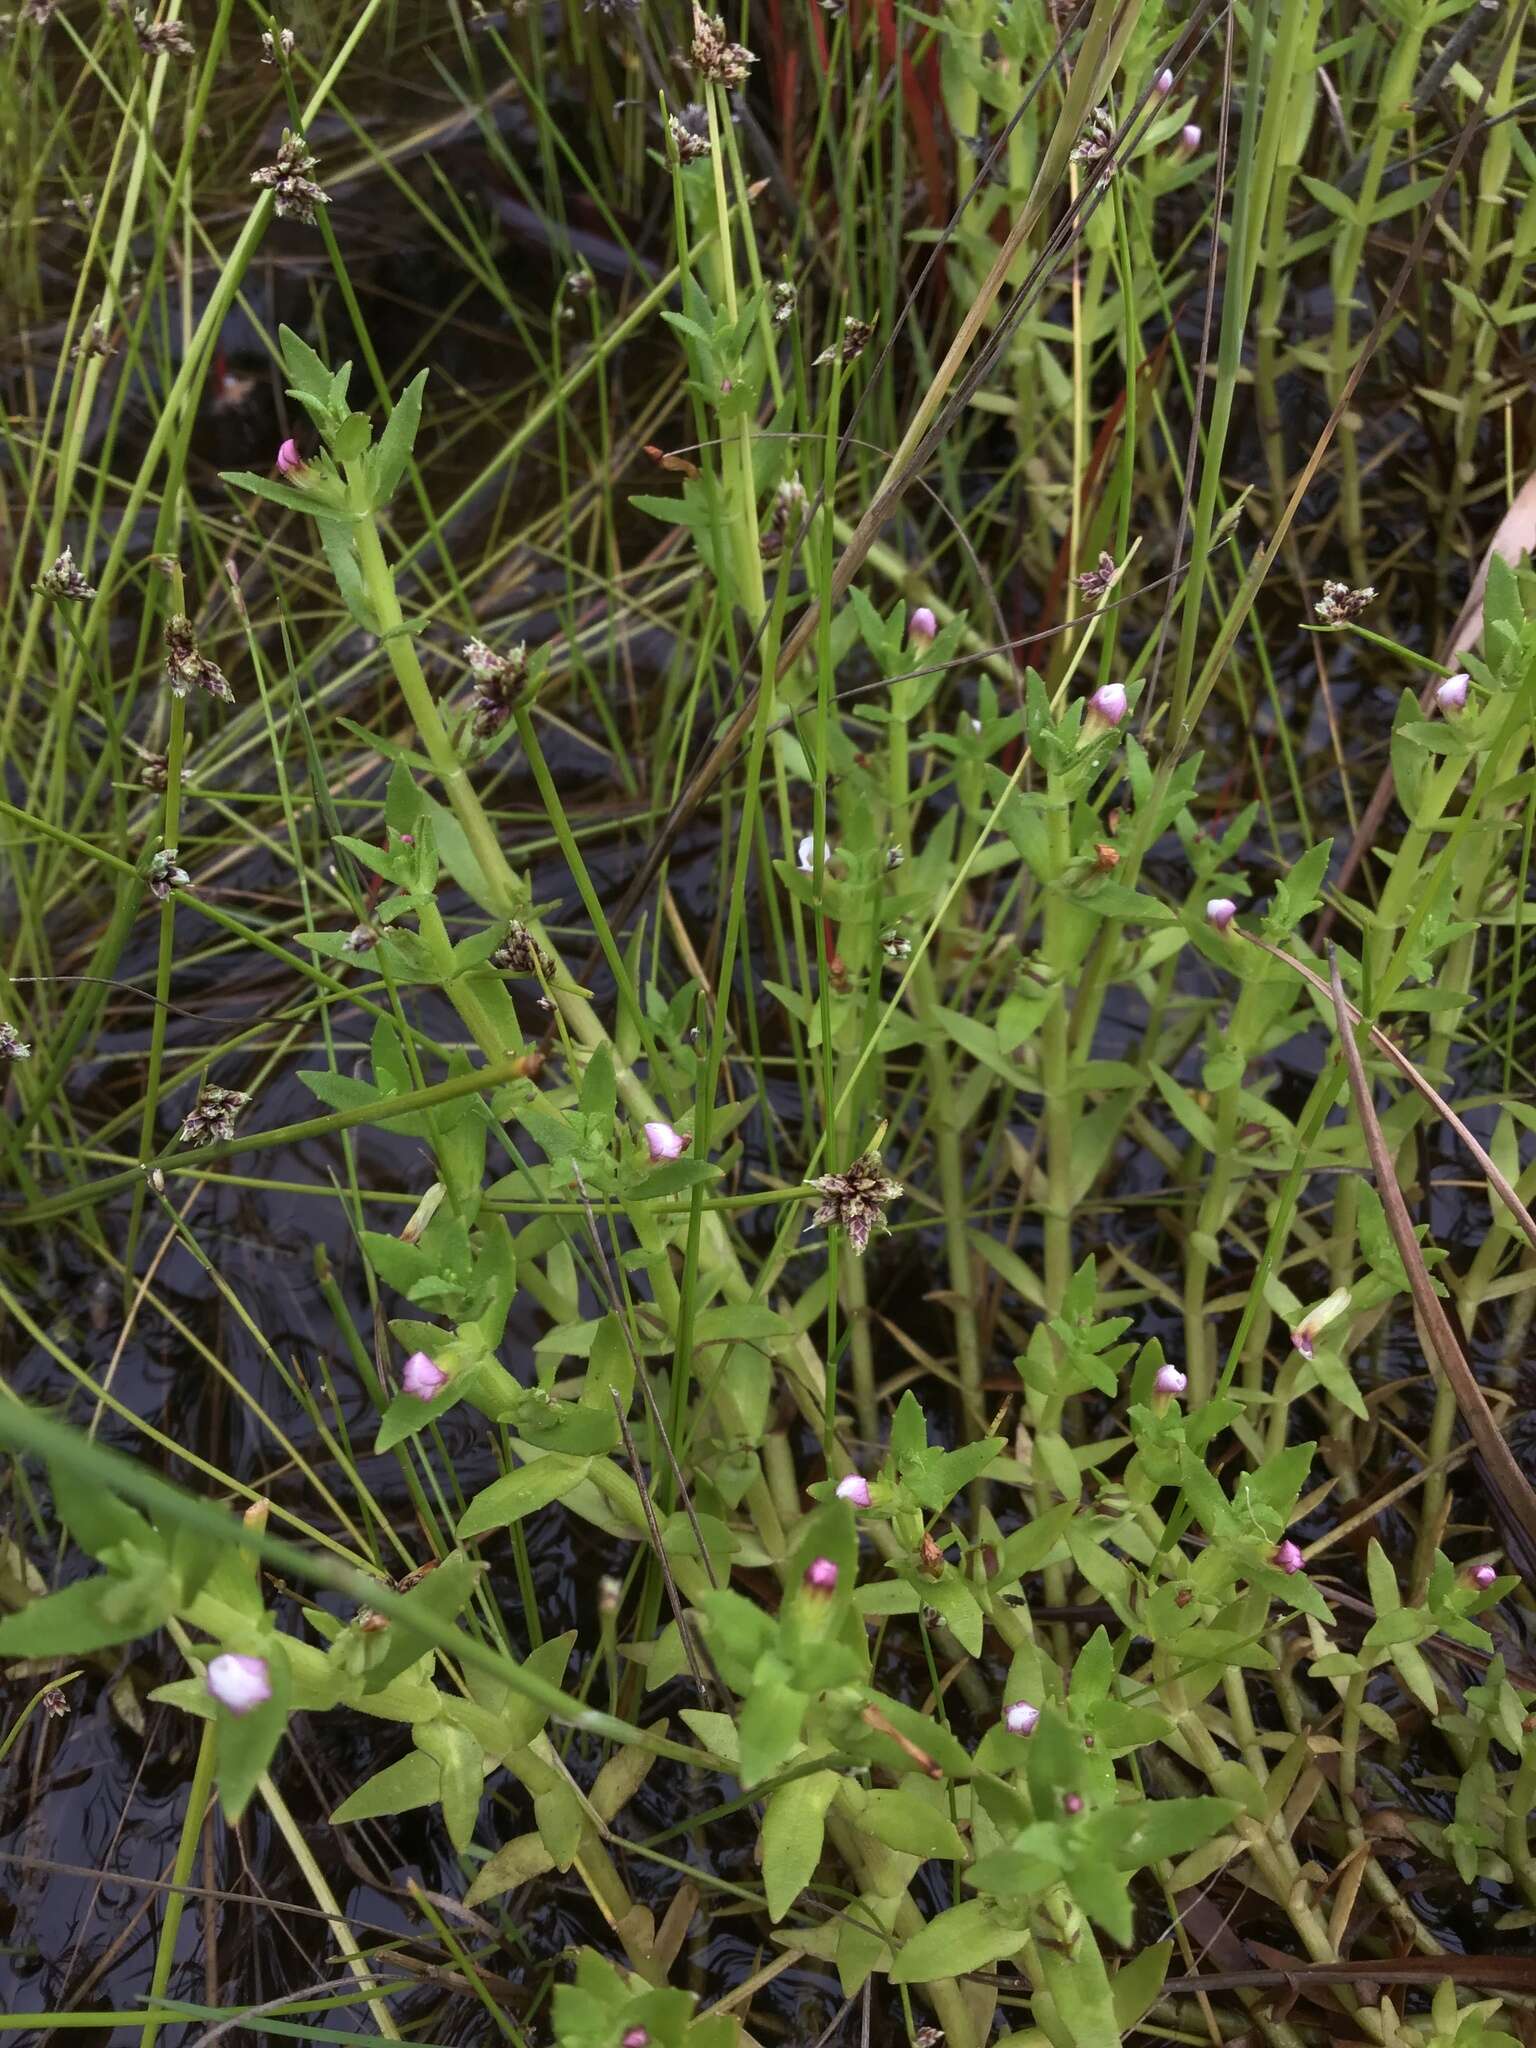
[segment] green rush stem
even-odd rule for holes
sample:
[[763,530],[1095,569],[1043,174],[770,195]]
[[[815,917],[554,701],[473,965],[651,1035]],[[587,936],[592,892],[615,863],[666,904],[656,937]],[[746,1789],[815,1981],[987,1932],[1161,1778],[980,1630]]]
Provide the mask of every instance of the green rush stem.
[[[217,1744],[217,1726],[211,1719],[202,1725],[194,1771],[189,1791],[165,1904],[148,1997],[152,2009],[165,1997],[175,1959],[176,1946],[199,1840],[208,1812],[213,1785]],[[162,2022],[152,2011],[140,2033],[139,2048],[154,2048]]]

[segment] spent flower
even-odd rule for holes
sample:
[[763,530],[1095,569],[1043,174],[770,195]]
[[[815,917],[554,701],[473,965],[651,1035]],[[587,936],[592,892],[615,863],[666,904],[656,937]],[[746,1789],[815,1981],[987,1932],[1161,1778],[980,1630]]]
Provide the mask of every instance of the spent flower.
[[681,163],[687,164],[709,156],[711,143],[707,109],[699,103],[688,103],[679,112],[668,116],[668,131]]
[[735,90],[745,84],[749,69],[757,60],[752,52],[730,40],[723,18],[707,16],[696,4],[693,15],[692,67],[701,77],[716,82],[727,90]]
[[839,1226],[846,1231],[854,1254],[863,1255],[875,1225],[883,1227],[885,1206],[902,1195],[903,1187],[887,1176],[878,1155],[870,1152],[856,1161],[843,1172],[816,1177],[809,1184],[823,1197],[813,1215],[812,1225]]
[[190,620],[182,613],[172,613],[167,616],[164,627],[164,677],[175,696],[184,698],[194,685],[223,703],[234,703],[234,694],[222,670],[199,651]]
[[98,594],[77,567],[74,561],[71,548],[66,546],[50,567],[41,573],[36,586],[39,594],[56,602],[84,602]]
[[513,919],[508,925],[506,937],[490,957],[490,965],[505,973],[548,980],[555,972],[555,961],[535,940],[525,924]]
[[177,864],[177,847],[169,846],[157,851],[151,860],[148,872],[148,885],[152,894],[161,902],[166,901],[173,890],[190,885],[190,874]]
[[279,218],[292,218],[307,226],[317,226],[316,206],[330,204],[328,194],[307,175],[320,161],[310,153],[303,135],[285,128],[275,161],[251,173],[251,183],[272,189],[274,196],[274,208]]
[[148,56],[157,57],[162,55],[189,58],[195,55],[195,49],[182,22],[171,20],[151,21],[146,10],[140,9],[133,16],[134,31],[141,49]]
[[857,360],[868,344],[874,332],[874,322],[862,320],[850,315],[845,317],[840,338],[814,358],[814,366],[822,366],[838,361],[846,366]]
[[179,1132],[180,1142],[195,1145],[213,1142],[228,1143],[234,1139],[236,1119],[252,1100],[250,1093],[210,1085],[204,1086],[193,1109],[185,1117]]
[[1331,626],[1343,624],[1359,616],[1374,600],[1377,594],[1373,585],[1354,589],[1340,581],[1325,581],[1322,596],[1314,605],[1314,613],[1320,623]]
[[1100,552],[1096,566],[1076,577],[1075,581],[1080,591],[1087,597],[1096,598],[1103,596],[1115,582],[1118,572],[1114,557],[1107,550]]
[[0,1060],[18,1062],[32,1057],[32,1045],[22,1040],[15,1027],[8,1021],[0,1021]]
[[520,643],[505,653],[499,653],[477,638],[465,642],[463,654],[475,678],[475,687],[471,702],[472,730],[477,741],[491,738],[503,727],[512,713],[517,692],[527,675],[528,659],[526,644]]
[[1100,105],[1090,116],[1083,133],[1071,152],[1071,160],[1080,164],[1103,167],[1106,171],[1113,170],[1112,154],[1115,132],[1114,121],[1106,108]]

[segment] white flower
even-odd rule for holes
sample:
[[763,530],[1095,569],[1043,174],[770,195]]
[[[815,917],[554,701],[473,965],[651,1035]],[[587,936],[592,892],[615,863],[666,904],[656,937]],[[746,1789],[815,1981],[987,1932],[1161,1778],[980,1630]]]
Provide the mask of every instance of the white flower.
[[235,1716],[243,1716],[268,1702],[273,1694],[267,1661],[259,1657],[225,1652],[213,1658],[207,1666],[206,1677],[207,1688],[214,1700]]
[[1237,904],[1231,899],[1217,897],[1209,900],[1205,908],[1206,921],[1219,933],[1225,933],[1233,922],[1237,913]]
[[1040,1709],[1026,1700],[1018,1700],[1006,1706],[1003,1715],[1003,1723],[1010,1733],[1020,1736],[1027,1736],[1033,1733],[1040,1719]]

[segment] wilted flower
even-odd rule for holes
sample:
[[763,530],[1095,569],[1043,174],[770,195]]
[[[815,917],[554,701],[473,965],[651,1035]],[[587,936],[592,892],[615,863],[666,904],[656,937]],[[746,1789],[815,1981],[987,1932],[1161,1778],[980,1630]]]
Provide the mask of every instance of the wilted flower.
[[809,1183],[823,1198],[813,1214],[812,1225],[839,1226],[845,1230],[856,1256],[865,1251],[873,1226],[884,1223],[884,1207],[903,1194],[902,1186],[887,1176],[877,1154],[870,1153],[855,1161],[845,1172],[817,1177]]
[[1089,733],[1118,726],[1125,716],[1128,705],[1128,694],[1124,684],[1110,683],[1097,688],[1088,699],[1085,729]]
[[1339,581],[1325,581],[1322,596],[1314,605],[1315,616],[1324,625],[1336,625],[1344,623],[1360,615],[1376,597],[1377,593],[1374,587],[1368,585],[1357,590]]
[[472,731],[476,739],[485,740],[495,735],[511,715],[515,696],[527,673],[528,660],[526,647],[522,642],[504,654],[498,653],[476,637],[465,643],[463,653],[476,679],[472,702]]
[[1337,1289],[1308,1312],[1297,1327],[1291,1331],[1291,1340],[1294,1348],[1303,1357],[1309,1360],[1315,1355],[1315,1339],[1344,1312],[1350,1301],[1349,1289]]
[[103,320],[98,316],[83,331],[71,348],[72,359],[81,360],[92,357],[108,358],[117,352],[110,340],[108,330]]
[[82,602],[96,596],[96,590],[79,571],[74,562],[71,548],[65,547],[50,568],[43,571],[37,580],[37,591],[45,597],[60,602]]
[[893,926],[880,934],[880,943],[885,956],[890,960],[900,962],[910,958],[913,950],[911,940]]
[[1205,909],[1206,921],[1219,933],[1225,933],[1231,925],[1237,913],[1237,904],[1231,899],[1219,897],[1208,900]]
[[814,366],[821,366],[837,361],[845,365],[853,364],[863,352],[874,332],[874,322],[861,320],[850,315],[845,318],[842,333],[838,340],[820,353],[814,360]]
[[14,1026],[7,1020],[0,1023],[0,1060],[18,1062],[32,1057],[32,1046],[21,1039]]
[[787,325],[795,311],[797,303],[797,289],[791,282],[780,280],[771,287],[770,298],[772,323],[779,327]]
[[275,162],[251,173],[251,182],[273,189],[275,211],[280,218],[292,218],[311,226],[317,225],[316,206],[330,204],[328,195],[306,175],[320,161],[310,154],[304,136],[285,129]]
[[243,1716],[268,1702],[272,1696],[271,1678],[266,1660],[256,1656],[222,1653],[208,1663],[206,1674],[207,1689],[214,1700],[235,1716]]
[[1188,1382],[1186,1374],[1174,1366],[1166,1363],[1159,1368],[1154,1377],[1152,1389],[1154,1401],[1164,1403],[1185,1394]]
[[904,847],[898,843],[893,843],[886,849],[886,867],[888,871],[897,869],[902,865],[906,857]]
[[930,643],[937,637],[938,627],[936,617],[932,609],[926,606],[919,606],[912,613],[908,627],[909,638],[915,642]]
[[526,925],[514,919],[508,926],[506,938],[490,957],[490,964],[505,973],[536,977],[546,980],[554,974],[556,964],[551,956],[538,945]]
[[1271,1563],[1287,1575],[1294,1575],[1304,1569],[1304,1557],[1299,1547],[1289,1539],[1284,1539],[1275,1549],[1271,1558]]
[[1071,161],[1087,165],[1101,165],[1107,170],[1112,169],[1111,153],[1115,134],[1114,122],[1107,109],[1101,106],[1091,115],[1082,136],[1071,151]]
[[270,32],[263,32],[261,36],[262,55],[261,62],[269,65],[274,63],[279,51],[284,61],[291,57],[296,46],[296,39],[292,29],[284,28],[278,36],[274,48],[274,39]]
[[418,1351],[408,1357],[402,1369],[401,1383],[404,1392],[422,1401],[430,1401],[448,1384],[448,1376],[427,1353]]
[[304,475],[307,466],[294,439],[290,437],[281,442],[276,459],[276,466],[280,474],[291,481],[296,481]]
[[41,1703],[43,1711],[49,1718],[62,1718],[67,1716],[70,1710],[68,1699],[60,1687],[51,1687],[43,1694]]
[[196,1104],[183,1121],[179,1134],[181,1142],[193,1145],[212,1142],[227,1143],[234,1139],[236,1118],[253,1100],[249,1093],[205,1084],[200,1093]]
[[151,859],[148,874],[148,885],[152,894],[160,901],[165,902],[173,889],[188,886],[190,882],[190,875],[176,863],[177,850],[173,845],[158,850]]
[[139,10],[133,15],[134,30],[141,49],[150,57],[165,55],[190,58],[195,55],[195,49],[183,24],[176,20],[151,21],[146,10]]
[[1040,1709],[1027,1700],[1020,1699],[1007,1705],[1002,1716],[1003,1724],[1008,1731],[1019,1736],[1028,1736],[1034,1732],[1040,1720]]
[[1105,594],[1115,582],[1118,571],[1113,556],[1107,551],[1101,551],[1096,566],[1076,577],[1077,586],[1085,596],[1096,598]]
[[1471,678],[1466,672],[1459,672],[1440,681],[1435,692],[1436,702],[1442,712],[1448,716],[1459,714],[1465,707],[1468,699]]
[[826,1594],[835,1591],[839,1580],[839,1570],[836,1562],[823,1556],[813,1560],[806,1570],[803,1582],[806,1588],[814,1592]]
[[194,684],[222,702],[234,703],[234,694],[221,669],[198,650],[190,621],[184,614],[176,613],[167,616],[164,628],[164,677],[175,696],[184,697]]
[[45,27],[57,8],[60,0],[23,0],[20,12],[22,19],[40,27]]
[[867,1509],[871,1503],[871,1495],[868,1481],[860,1474],[854,1473],[846,1476],[838,1482],[835,1492],[837,1498],[847,1502],[857,1509]]
[[139,779],[143,786],[153,791],[163,792],[168,785],[168,759],[165,754],[150,753],[143,756],[139,772]]
[[675,1160],[681,1157],[688,1148],[690,1140],[664,1121],[646,1122],[643,1129],[650,1158],[653,1163]]
[[343,942],[344,950],[349,953],[360,953],[374,949],[377,945],[379,936],[377,930],[366,923],[360,923],[352,928],[346,935]]
[[1202,139],[1202,129],[1198,124],[1188,123],[1181,129],[1180,146],[1185,152],[1192,153],[1199,149]]
[[743,46],[730,41],[724,19],[717,17],[709,17],[696,5],[694,9],[691,60],[693,67],[702,77],[713,80],[728,90],[738,89],[746,82],[749,68],[757,58]]
[[686,164],[710,155],[711,141],[707,108],[697,103],[688,103],[678,113],[668,116],[668,130],[680,161]]

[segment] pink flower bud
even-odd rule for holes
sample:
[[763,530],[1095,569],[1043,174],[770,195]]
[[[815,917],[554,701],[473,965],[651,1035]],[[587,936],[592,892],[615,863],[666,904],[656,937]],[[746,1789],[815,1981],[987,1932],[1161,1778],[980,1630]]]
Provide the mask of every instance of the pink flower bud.
[[1069,1816],[1076,1816],[1082,1812],[1084,1805],[1081,1795],[1074,1792],[1068,1792],[1063,1799],[1063,1809]]
[[931,642],[936,638],[938,630],[937,620],[932,609],[926,606],[920,606],[913,611],[909,623],[909,638],[915,642]]
[[1006,1729],[1017,1736],[1026,1737],[1032,1734],[1039,1723],[1040,1710],[1028,1700],[1019,1700],[1006,1705],[1002,1719]]
[[1469,1569],[1466,1575],[1467,1583],[1476,1590],[1485,1591],[1495,1583],[1498,1575],[1495,1568],[1487,1564],[1482,1564]]
[[646,1122],[643,1129],[650,1158],[653,1163],[679,1159],[687,1149],[690,1141],[665,1122]]
[[838,1499],[848,1502],[857,1509],[867,1509],[872,1502],[868,1480],[856,1473],[848,1475],[838,1482],[835,1492]]
[[1436,688],[1435,697],[1440,710],[1447,716],[1456,716],[1466,707],[1470,686],[1470,676],[1462,671],[1443,679]]
[[1303,1570],[1304,1566],[1303,1554],[1297,1545],[1289,1539],[1285,1539],[1276,1548],[1271,1557],[1272,1564],[1288,1575],[1293,1575]]
[[1225,933],[1233,922],[1237,913],[1237,905],[1232,899],[1222,898],[1213,898],[1206,903],[1205,914],[1207,922],[1219,933]]
[[640,2024],[626,2030],[621,2039],[621,2048],[650,2048],[651,2037],[647,2029]]
[[1171,94],[1175,83],[1174,72],[1169,68],[1164,68],[1158,74],[1155,80],[1153,89],[1158,96],[1165,98]]
[[836,1590],[839,1578],[839,1569],[834,1560],[819,1556],[811,1562],[804,1575],[804,1584],[807,1589],[816,1593],[829,1594]]
[[1124,718],[1128,705],[1128,696],[1124,684],[1110,683],[1095,690],[1088,700],[1088,722],[1091,728],[1095,723],[1116,728]]
[[238,1718],[269,1702],[272,1695],[270,1674],[265,1660],[257,1656],[223,1653],[210,1660],[206,1672],[207,1689],[216,1702]]
[[1153,1396],[1166,1401],[1183,1395],[1187,1387],[1187,1376],[1171,1364],[1165,1364],[1158,1369],[1153,1382]]
[[1202,139],[1202,128],[1197,124],[1191,123],[1185,125],[1181,131],[1180,143],[1183,150],[1191,154],[1199,149]]
[[404,1391],[422,1401],[430,1401],[447,1385],[448,1376],[427,1353],[419,1351],[407,1358],[402,1371],[401,1383]]
[[307,466],[294,439],[288,438],[281,445],[277,453],[276,466],[281,475],[290,480],[296,481],[304,475]]

